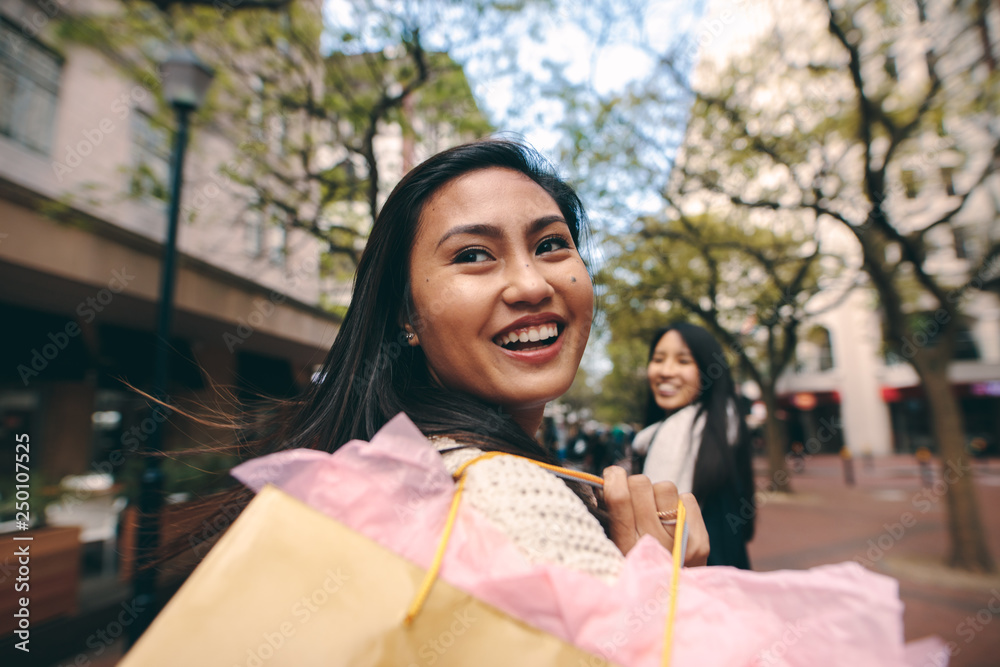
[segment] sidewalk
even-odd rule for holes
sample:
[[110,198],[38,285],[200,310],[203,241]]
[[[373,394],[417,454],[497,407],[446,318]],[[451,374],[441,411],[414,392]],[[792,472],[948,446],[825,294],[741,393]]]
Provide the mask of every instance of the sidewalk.
[[[906,641],[934,634],[953,644],[952,667],[989,667],[1000,664],[1000,576],[968,576],[942,567],[949,548],[944,499],[945,487],[935,460],[933,484],[924,487],[914,457],[889,457],[869,462],[854,460],[855,487],[845,485],[842,462],[837,456],[817,456],[806,460],[804,473],[792,475],[793,495],[767,494],[762,497],[755,540],[750,544],[751,562],[755,570],[803,569],[827,563],[855,560],[875,571],[895,577],[900,583],[900,596],[905,605],[904,626]],[[973,468],[984,528],[992,555],[1000,565],[1000,460],[977,461]],[[757,487],[764,487],[769,482],[765,460],[757,460]]]

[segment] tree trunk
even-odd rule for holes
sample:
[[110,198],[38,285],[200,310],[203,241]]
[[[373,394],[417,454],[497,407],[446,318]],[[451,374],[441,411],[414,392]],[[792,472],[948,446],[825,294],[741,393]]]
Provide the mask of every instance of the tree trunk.
[[934,433],[941,457],[941,470],[947,507],[950,543],[949,566],[973,572],[995,572],[996,568],[986,544],[975,490],[971,460],[966,450],[964,425],[960,408],[947,376],[947,365],[934,364],[914,358],[914,365],[921,377],[931,413]]
[[762,398],[766,407],[765,436],[770,473],[770,481],[766,489],[787,493],[792,492],[789,475],[786,468],[787,436],[786,430],[777,416],[777,397],[775,388],[772,383],[765,383],[761,388]]

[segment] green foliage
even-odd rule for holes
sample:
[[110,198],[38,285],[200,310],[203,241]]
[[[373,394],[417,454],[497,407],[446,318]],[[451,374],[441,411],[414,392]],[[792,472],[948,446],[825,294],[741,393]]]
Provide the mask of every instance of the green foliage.
[[[328,263],[332,274],[350,273],[344,264],[353,265],[379,204],[398,173],[387,172],[374,145],[390,124],[398,124],[416,145],[430,141],[432,151],[444,147],[436,144],[487,135],[492,129],[476,105],[463,70],[448,54],[428,49],[422,41],[420,27],[401,7],[357,2],[353,23],[367,27],[363,36],[346,26],[323,21],[322,4],[315,0],[296,0],[277,10],[178,3],[161,13],[151,2],[128,2],[114,12],[71,16],[59,24],[58,34],[65,44],[82,44],[103,51],[140,85],[158,97],[159,105],[155,121],[171,127],[173,115],[163,101],[156,65],[166,56],[170,43],[188,44],[216,73],[207,102],[195,118],[227,136],[238,152],[219,169],[232,186],[251,193],[246,206],[282,212],[271,220],[309,232],[325,243],[328,254],[341,257]],[[159,195],[161,188],[140,165],[128,179],[132,196]]]
[[128,187],[130,196],[136,198],[143,198],[147,197],[166,202],[168,198],[167,186],[147,164],[143,163],[132,169],[128,175],[129,183]]

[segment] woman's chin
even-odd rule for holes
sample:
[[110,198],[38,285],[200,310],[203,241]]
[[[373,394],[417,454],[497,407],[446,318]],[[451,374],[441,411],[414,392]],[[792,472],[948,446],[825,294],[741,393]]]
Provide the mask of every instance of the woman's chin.
[[679,397],[672,397],[666,398],[657,396],[655,400],[659,408],[667,412],[672,412],[680,409],[687,406],[685,405],[689,404]]

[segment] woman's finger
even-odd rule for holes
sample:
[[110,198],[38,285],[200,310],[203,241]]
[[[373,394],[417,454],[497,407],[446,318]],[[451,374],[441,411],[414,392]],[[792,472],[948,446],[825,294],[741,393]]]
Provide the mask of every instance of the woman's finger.
[[[662,481],[652,485],[657,511],[667,511],[676,510],[678,506],[678,490],[675,484],[669,481]],[[670,540],[667,545],[668,548],[672,548],[672,542],[674,535],[675,525],[663,525],[661,520],[660,525],[666,532]]]
[[635,521],[630,491],[626,473],[623,468],[616,466],[611,466],[604,470],[604,480],[603,493],[604,501],[609,517],[611,539],[623,554],[627,554],[635,544],[637,540]]
[[684,566],[699,566],[706,565],[710,550],[710,542],[707,529],[697,501],[691,493],[685,493],[680,496],[680,500],[684,503],[686,512],[686,524],[688,528],[688,541],[684,562]]
[[663,527],[657,514],[658,509],[652,483],[646,475],[633,475],[628,477],[628,483],[635,520],[635,526],[640,536],[648,533],[662,543],[666,537]]

